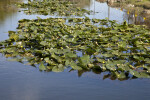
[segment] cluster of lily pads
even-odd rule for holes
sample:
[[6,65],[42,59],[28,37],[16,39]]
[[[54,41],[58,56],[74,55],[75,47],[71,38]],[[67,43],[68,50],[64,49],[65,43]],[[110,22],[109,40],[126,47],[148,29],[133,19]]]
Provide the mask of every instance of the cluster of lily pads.
[[4,54],[6,57],[10,57],[20,62],[28,62],[28,64],[35,66],[39,65],[39,69],[49,71],[60,72],[69,67],[75,70],[98,70],[102,72],[109,72],[109,75],[115,75],[116,78],[123,79],[131,77],[146,78],[150,78],[150,31],[142,26],[133,25],[129,25],[125,22],[122,24],[118,24],[114,21],[110,21],[106,19],[101,20],[99,19],[89,19],[88,17],[84,18],[51,18],[43,19],[39,18],[33,20],[25,19],[20,20],[16,31],[9,31],[9,39],[6,40],[0,43],[0,52]]
[[[4,54],[10,60],[16,61],[29,64],[33,66],[39,66],[40,70],[57,72],[61,72],[68,68],[73,68],[70,70],[78,70],[79,77],[84,72],[92,70],[95,73],[108,72],[103,78],[118,79],[125,79],[137,77],[140,78],[150,78],[150,31],[143,26],[130,25],[125,22],[122,24],[118,24],[114,21],[112,21],[105,19],[89,19],[88,17],[80,18],[52,18],[42,19],[39,17],[33,20],[25,19],[20,20],[18,24],[17,31],[9,31],[9,39],[4,41],[0,42],[0,52]],[[71,15],[80,16],[91,12],[74,6],[73,2],[66,0],[29,0],[28,3],[22,3],[18,5],[22,8],[25,8],[24,12],[28,14],[56,15],[63,16],[73,16]]]
[[34,1],[29,1],[26,3],[20,3],[17,5],[21,8],[26,8],[23,11],[27,14],[34,14],[47,15],[51,15],[66,16],[82,16],[86,14],[90,14],[90,11],[83,9],[82,9],[79,7],[75,7],[75,4],[77,4],[68,0],[40,0],[36,1],[38,0],[32,0]]

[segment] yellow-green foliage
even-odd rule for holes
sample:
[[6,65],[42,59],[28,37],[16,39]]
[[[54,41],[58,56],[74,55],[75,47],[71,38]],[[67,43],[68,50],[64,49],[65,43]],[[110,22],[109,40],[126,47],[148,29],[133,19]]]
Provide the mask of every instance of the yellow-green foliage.
[[142,7],[146,9],[150,9],[150,0],[128,0],[125,2],[133,4],[136,6]]

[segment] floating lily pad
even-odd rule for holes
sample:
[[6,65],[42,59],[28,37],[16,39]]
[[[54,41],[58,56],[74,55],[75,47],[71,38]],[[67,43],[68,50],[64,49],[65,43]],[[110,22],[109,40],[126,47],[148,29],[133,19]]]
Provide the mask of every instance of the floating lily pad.
[[[71,2],[73,1],[65,0],[40,0],[36,1],[38,0],[32,0],[34,1],[29,1],[26,3],[21,3],[17,5],[21,8],[24,8],[24,10],[23,10],[25,13],[30,15],[31,14],[49,15],[53,15],[66,16],[82,16],[86,14],[90,14],[90,11],[83,9],[82,9],[79,7],[75,7],[75,3]],[[27,9],[29,10],[26,10]]]
[[[150,45],[150,31],[142,26],[130,25],[124,23],[122,24],[118,24],[113,21],[105,20],[84,18],[81,21],[81,18],[72,18],[68,19],[64,18],[51,18],[43,19],[39,18],[34,20],[30,20],[24,19],[19,21],[17,31],[9,31],[9,39],[1,42],[0,48],[0,52],[4,54],[7,57],[12,58],[16,57],[18,62],[23,60],[21,59],[26,59],[28,63],[33,64],[40,64],[39,69],[42,70],[50,70],[56,72],[62,72],[66,67],[70,67],[74,70],[92,70],[105,71],[109,72],[109,76],[113,79],[122,79],[132,77],[130,76],[141,78],[150,78],[150,49],[148,48]],[[67,24],[68,20],[70,24]]]

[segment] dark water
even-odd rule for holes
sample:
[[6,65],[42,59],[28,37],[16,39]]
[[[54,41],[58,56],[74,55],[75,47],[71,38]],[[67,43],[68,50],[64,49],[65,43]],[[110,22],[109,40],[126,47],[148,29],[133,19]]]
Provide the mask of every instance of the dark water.
[[[41,72],[36,68],[32,67],[28,65],[24,65],[18,62],[9,62],[1,53],[0,55],[0,100],[149,100],[150,96],[150,79],[131,79],[124,81],[115,80],[107,79],[103,80],[103,74],[96,74],[92,72],[86,72],[82,74],[83,75],[79,77],[77,71],[69,72],[69,69],[67,69],[63,72],[59,73],[49,72]],[[24,14],[19,12],[14,8],[8,8],[4,9],[0,9],[0,41],[7,39],[8,37],[7,31],[10,30],[16,30],[18,20],[24,18],[29,18],[31,19],[36,18],[37,15],[31,16],[24,15]],[[118,22],[122,22],[124,19],[124,14],[126,13],[118,9],[113,8],[109,8],[106,3],[102,3],[90,1],[84,5],[84,1],[82,5],[81,6],[87,9],[94,10],[95,8],[95,12],[100,12],[89,16],[91,17],[100,18],[110,17],[108,18],[114,20],[118,20]],[[5,7],[11,0],[0,0],[0,5]],[[43,18],[46,16],[42,16]]]

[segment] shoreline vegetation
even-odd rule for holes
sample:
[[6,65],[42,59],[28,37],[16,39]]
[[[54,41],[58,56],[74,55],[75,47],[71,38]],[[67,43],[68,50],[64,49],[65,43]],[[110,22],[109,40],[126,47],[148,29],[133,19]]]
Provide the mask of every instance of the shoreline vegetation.
[[[128,79],[139,78],[150,78],[150,30],[144,26],[129,24],[128,25],[126,21],[121,24],[117,24],[116,21],[112,21],[107,19],[90,19],[84,15],[86,14],[90,14],[90,11],[88,11],[79,7],[74,7],[73,2],[69,1],[55,0],[46,0],[36,1],[34,0],[27,3],[21,3],[18,5],[20,8],[24,8],[23,12],[27,14],[53,15],[64,16],[68,16],[65,18],[52,18],[42,19],[38,17],[32,20],[26,19],[19,20],[17,30],[15,31],[9,31],[9,39],[4,41],[0,42],[0,52],[4,54],[7,59],[8,57],[10,61],[16,61],[36,67],[40,70],[50,72],[50,71],[57,72],[63,72],[67,68],[71,68],[71,70],[78,70],[79,72],[90,71],[104,72],[107,74],[103,77],[114,77],[114,79],[124,80]],[[80,16],[84,18],[75,18]]]
[[150,0],[97,0],[95,1],[104,2],[108,2],[109,5],[112,5],[114,3],[124,3],[126,5],[131,6],[131,5],[135,7],[143,7],[145,9],[150,9]]
[[[129,19],[133,19],[135,20],[135,24],[139,24],[144,24],[148,26],[150,29],[150,0],[97,0],[95,1],[102,2],[107,2],[107,3],[110,7],[117,8],[121,8],[121,10],[125,9],[126,11],[126,13]],[[142,23],[142,20],[143,20],[145,21]],[[142,17],[142,19],[140,18]]]

